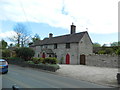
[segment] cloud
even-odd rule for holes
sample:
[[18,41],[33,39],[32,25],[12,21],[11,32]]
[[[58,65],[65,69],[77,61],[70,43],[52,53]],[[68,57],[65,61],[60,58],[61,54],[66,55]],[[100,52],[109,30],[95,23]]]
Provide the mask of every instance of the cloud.
[[11,37],[16,34],[14,31],[6,31],[8,32],[0,33],[0,39],[5,39]]
[[118,17],[118,1],[116,0],[4,0],[0,1],[0,20],[9,20],[17,22],[22,22],[29,21],[41,23],[46,23],[54,27],[59,27],[64,28],[69,30],[69,26],[73,21],[77,27],[77,32],[85,30],[86,30],[87,27],[89,32],[98,33],[111,33],[118,32]]

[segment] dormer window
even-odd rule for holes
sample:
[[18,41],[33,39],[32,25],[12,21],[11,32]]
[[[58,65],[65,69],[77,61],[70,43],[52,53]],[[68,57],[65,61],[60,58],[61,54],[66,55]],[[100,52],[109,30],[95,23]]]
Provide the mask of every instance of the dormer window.
[[70,43],[66,43],[66,48],[69,49],[70,47]]

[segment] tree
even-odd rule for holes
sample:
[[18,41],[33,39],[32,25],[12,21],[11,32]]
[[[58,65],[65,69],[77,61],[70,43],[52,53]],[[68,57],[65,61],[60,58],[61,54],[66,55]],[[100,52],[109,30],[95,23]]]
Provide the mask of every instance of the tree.
[[105,50],[105,54],[113,54],[114,53],[114,49],[112,48],[106,48]]
[[2,50],[2,57],[10,57],[10,50],[6,49]]
[[8,46],[13,47],[13,43],[9,43],[11,44]]
[[36,33],[32,39],[33,42],[37,41],[35,40],[40,40],[40,36],[37,34]]
[[26,60],[26,61],[31,59],[34,55],[35,53],[33,49],[26,47],[20,47],[22,48],[18,48],[15,50],[16,52],[17,57],[21,57],[22,59]]
[[13,29],[15,33],[15,35],[14,36],[9,38],[10,40],[15,42],[18,47],[20,47],[21,44],[21,47],[24,47],[27,42],[29,41],[30,35],[27,30],[26,26],[25,25],[21,23],[17,23],[14,27]]
[[115,42],[111,43],[111,46],[120,46],[120,40],[119,42]]
[[100,47],[102,46],[98,43],[93,43],[93,47]]
[[119,55],[120,55],[120,49],[119,47],[116,51],[116,54]]
[[103,44],[102,46],[103,48],[108,46],[106,45],[108,44]]
[[0,48],[2,49],[6,49],[6,48],[8,45],[6,41],[5,40],[1,40],[0,43],[2,46]]
[[37,34],[36,33],[32,39],[32,42],[29,43],[29,45],[32,45],[35,41],[40,40],[40,36]]

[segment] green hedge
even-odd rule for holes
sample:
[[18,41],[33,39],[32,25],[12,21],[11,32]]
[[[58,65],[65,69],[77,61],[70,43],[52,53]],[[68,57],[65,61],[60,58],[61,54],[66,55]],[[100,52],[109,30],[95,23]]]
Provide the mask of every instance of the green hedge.
[[2,50],[2,57],[10,57],[10,50],[6,49]]
[[[41,58],[32,58],[31,60],[27,61],[24,60],[24,59],[17,57],[9,57],[7,58],[3,58],[7,60],[9,64],[13,64],[18,65],[24,67],[29,67],[41,69],[55,72],[57,70],[60,68],[58,64],[57,63],[57,59],[55,58],[45,58],[47,59]],[[43,63],[44,62],[46,63]]]
[[33,62],[32,60],[30,61],[24,61],[23,59],[16,57],[9,57],[11,58],[6,58],[6,60],[7,60],[9,64],[13,64],[18,65],[24,67],[29,67],[36,68],[44,70],[53,71],[54,72],[60,68],[59,65],[55,64],[46,64],[38,63],[38,64]]
[[16,52],[17,57],[20,57],[26,61],[30,59],[34,56],[35,52],[33,49],[26,47],[21,47],[23,48],[18,48],[15,50]]
[[57,59],[53,57],[54,58],[51,57],[47,57],[49,58],[45,58],[43,61],[46,63],[51,64],[57,64],[58,62],[58,60]]
[[34,64],[40,64],[38,63],[49,64],[57,64],[58,62],[59,61],[55,58],[50,57],[46,58],[41,58],[33,57],[32,60]]

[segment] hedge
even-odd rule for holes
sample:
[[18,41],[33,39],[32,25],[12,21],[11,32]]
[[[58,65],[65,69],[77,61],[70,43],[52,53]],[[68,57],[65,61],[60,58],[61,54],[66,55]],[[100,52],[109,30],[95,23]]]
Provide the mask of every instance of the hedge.
[[[40,63],[38,64],[34,64],[34,62],[32,61],[25,61],[22,59],[17,57],[14,57],[10,58],[6,58],[6,60],[7,60],[9,64],[13,64],[18,65],[24,67],[29,67],[36,68],[44,70],[53,71],[54,72],[58,70],[60,68],[59,65],[55,64],[44,64]],[[35,61],[35,58],[34,59]]]

